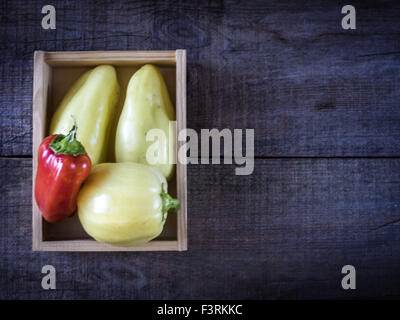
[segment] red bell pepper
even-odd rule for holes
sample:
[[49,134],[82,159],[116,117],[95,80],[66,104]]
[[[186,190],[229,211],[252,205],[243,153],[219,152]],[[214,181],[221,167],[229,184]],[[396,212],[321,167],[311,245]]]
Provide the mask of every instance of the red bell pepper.
[[39,147],[38,154],[38,166],[35,187],[35,198],[38,206],[42,213],[45,220],[49,222],[56,222],[72,215],[76,209],[76,198],[82,184],[89,175],[91,168],[91,161],[82,144],[76,140],[76,136],[77,126],[74,118],[74,124],[70,132],[66,136],[61,134],[48,136],[42,142]]

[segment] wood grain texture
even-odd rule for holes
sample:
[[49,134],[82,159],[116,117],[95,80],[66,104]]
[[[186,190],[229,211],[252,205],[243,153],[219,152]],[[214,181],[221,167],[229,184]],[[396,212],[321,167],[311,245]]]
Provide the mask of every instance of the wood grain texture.
[[[188,221],[189,251],[183,252],[70,253],[44,252],[32,252],[30,246],[31,226],[31,159],[0,159],[1,192],[0,223],[0,298],[15,298],[128,299],[189,299],[193,298],[222,299],[249,298],[253,299],[302,298],[343,298],[398,297],[400,293],[400,242],[399,223],[400,211],[400,159],[394,159],[317,159],[279,159],[257,160],[254,175],[238,179],[233,175],[234,165],[193,165],[188,167],[190,216]],[[346,264],[355,265],[357,272],[357,290],[347,291],[340,288],[341,267]],[[55,265],[57,272],[57,291],[41,290],[41,267],[46,264]]]
[[357,10],[357,30],[350,31],[341,29],[341,3],[334,1],[211,1],[207,2],[145,1],[141,2],[113,1],[52,1],[57,10],[57,30],[45,30],[41,28],[41,2],[21,1],[2,1],[0,61],[0,110],[5,119],[0,123],[0,155],[6,156],[31,155],[31,133],[32,59],[34,50],[56,51],[71,50],[160,50],[186,48],[188,57],[188,127],[198,130],[202,128],[255,128],[255,151],[257,156],[398,156],[400,152],[400,89],[400,42],[400,4],[395,1],[352,1]]
[[[168,1],[51,1],[57,10],[57,30],[41,30],[41,2],[18,0],[0,2],[0,181],[0,298],[141,299],[241,298],[264,299],[294,298],[400,298],[400,203],[400,147],[399,68],[400,4],[396,1],[351,1],[357,10],[357,31],[344,31],[340,26],[342,2],[336,1],[217,1],[200,2]],[[191,128],[255,128],[256,161],[253,176],[235,177],[234,166],[188,166],[188,252],[84,253],[31,252],[31,234],[32,60],[34,50],[57,51],[74,50],[172,50],[187,48],[187,125]],[[352,263],[357,269],[357,291],[341,290],[341,266]],[[52,263],[57,269],[57,291],[41,290],[41,267]]]
[[[187,71],[186,50],[177,50],[176,53],[176,120],[177,123],[176,128],[176,136],[181,131],[187,128],[187,76]],[[177,229],[178,247],[180,251],[187,250],[187,166],[177,161],[176,169],[177,181],[177,193],[180,204],[180,209],[178,213]],[[182,146],[185,143],[176,139],[175,159],[178,159],[178,151]]]
[[111,64],[115,66],[127,66],[138,65],[140,66],[149,63],[160,65],[172,66],[176,66],[176,51],[171,50],[167,51],[122,51],[111,50],[107,51],[73,51],[51,52],[46,52],[44,57],[46,62],[51,66],[69,67],[70,66],[95,66],[101,64]]
[[[45,63],[44,52],[36,51],[34,55],[34,68],[32,112],[33,113],[32,122],[35,129],[32,133],[32,153],[36,155],[38,151],[40,143],[41,143],[45,136],[46,126],[48,96],[51,96],[50,91],[51,76],[52,74],[50,67]],[[32,250],[40,250],[42,239],[42,218],[37,214],[32,214]],[[34,189],[34,179],[36,175],[38,165],[38,161],[37,157],[32,157],[32,189]],[[32,193],[32,213],[39,213],[39,208],[34,200],[34,193]]]

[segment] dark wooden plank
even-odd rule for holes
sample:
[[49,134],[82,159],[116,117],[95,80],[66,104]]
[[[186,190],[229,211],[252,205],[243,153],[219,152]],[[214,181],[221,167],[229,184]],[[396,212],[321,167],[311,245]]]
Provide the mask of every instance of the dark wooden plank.
[[1,1],[0,66],[0,156],[31,155],[31,139],[32,59],[34,50],[140,50],[186,48],[188,52],[188,126],[197,130],[204,128],[254,128],[256,133],[256,156],[400,156],[400,119],[400,42],[400,3],[396,1],[352,1],[357,10],[357,30],[349,31],[340,29],[342,3],[335,1],[211,1],[203,4],[168,1],[159,2],[91,1],[66,2],[52,1],[57,10],[57,29],[53,31],[41,29],[41,2],[22,1]]
[[[31,159],[0,159],[1,200],[0,205],[0,298],[69,298],[73,299],[142,298],[146,299],[235,298],[367,298],[400,297],[400,223],[389,223],[400,219],[400,159],[279,159],[257,160],[254,175],[238,177],[234,175],[234,166],[189,165],[189,229],[189,252],[135,253],[45,253],[31,252]],[[355,265],[357,272],[357,290],[349,292],[341,289],[341,267],[346,264]],[[46,264],[55,265],[57,272],[57,291],[41,290],[41,267]]]

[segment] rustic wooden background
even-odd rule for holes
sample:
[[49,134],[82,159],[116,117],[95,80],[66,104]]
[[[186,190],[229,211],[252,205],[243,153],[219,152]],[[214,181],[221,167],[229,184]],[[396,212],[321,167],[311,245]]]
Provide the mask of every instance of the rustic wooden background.
[[[0,10],[0,198],[0,298],[143,299],[211,299],[400,298],[400,4],[396,1],[350,1],[357,9],[357,30],[342,30],[341,25],[341,8],[347,1],[144,1],[11,1],[1,1]],[[250,176],[234,176],[234,165],[193,165],[188,167],[188,216],[189,252],[119,253],[56,253],[31,251],[32,67],[34,50],[151,50],[187,48],[188,60],[188,126],[197,130],[201,128],[255,128],[255,172]],[[47,264],[55,265],[57,272],[57,290],[47,292],[41,288],[41,267]],[[346,264],[355,265],[357,272],[357,290],[344,291],[341,287],[341,267]],[[41,29],[41,7],[49,3],[57,8],[57,30]]]

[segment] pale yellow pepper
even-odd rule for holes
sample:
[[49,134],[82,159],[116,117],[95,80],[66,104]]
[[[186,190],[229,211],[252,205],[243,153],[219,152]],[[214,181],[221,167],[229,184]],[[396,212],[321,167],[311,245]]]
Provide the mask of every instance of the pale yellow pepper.
[[[125,162],[127,161],[141,163],[150,165],[158,169],[167,179],[171,178],[175,167],[174,162],[175,134],[174,130],[170,132],[169,122],[175,120],[175,110],[173,106],[165,83],[162,75],[158,68],[153,65],[147,64],[140,68],[131,78],[128,85],[123,109],[117,127],[115,145],[115,156],[117,162]],[[160,129],[165,135],[154,141],[146,141],[146,136],[150,129]],[[146,155],[151,145],[153,150],[154,162],[149,162]],[[172,122],[170,128],[174,128]]]
[[167,182],[165,178],[159,171],[144,164],[126,162],[124,163],[103,163],[94,167],[79,194],[77,202],[78,206],[78,216],[83,227],[88,234],[98,241],[118,246],[132,246],[145,243],[157,237],[162,231],[169,209],[177,210],[180,202],[167,194]]
[[50,134],[67,134],[72,126],[72,122],[71,115],[75,116],[78,128],[77,138],[82,144],[86,150],[92,162],[93,166],[101,162],[106,161],[109,136],[112,124],[116,111],[116,105],[119,99],[120,89],[115,68],[110,65],[101,65],[84,73],[72,86],[64,97],[52,118],[50,126]]

